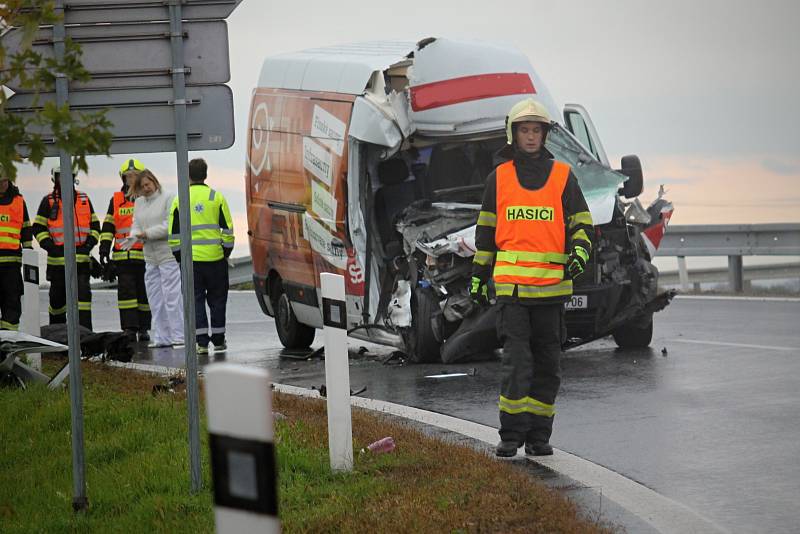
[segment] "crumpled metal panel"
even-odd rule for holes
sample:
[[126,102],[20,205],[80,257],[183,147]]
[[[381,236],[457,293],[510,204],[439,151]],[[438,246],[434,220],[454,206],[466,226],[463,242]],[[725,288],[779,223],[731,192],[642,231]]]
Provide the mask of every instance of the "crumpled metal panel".
[[[410,69],[410,117],[419,133],[425,135],[454,135],[490,131],[503,131],[506,113],[513,105],[525,97],[534,97],[545,105],[554,120],[560,120],[561,113],[542,80],[536,73],[528,59],[518,50],[510,46],[477,41],[438,38],[415,52],[414,66]],[[512,82],[506,89],[510,94],[485,98],[498,83],[480,78],[480,75],[503,75],[512,81],[520,79],[515,74],[528,74],[534,93],[513,91],[529,91]],[[437,103],[427,102],[428,108],[414,110],[413,100],[426,88],[432,90],[438,82],[449,84],[442,87],[444,94],[452,94],[452,100],[464,100],[450,104],[443,100]],[[483,95],[480,88],[485,83]],[[463,88],[465,92],[458,93]]]
[[300,90],[321,91],[350,94],[363,94],[374,71],[381,71],[402,60],[413,51],[415,46],[414,42],[390,41],[380,41],[334,46],[278,55],[266,58],[263,63],[258,83],[259,87],[265,87]]

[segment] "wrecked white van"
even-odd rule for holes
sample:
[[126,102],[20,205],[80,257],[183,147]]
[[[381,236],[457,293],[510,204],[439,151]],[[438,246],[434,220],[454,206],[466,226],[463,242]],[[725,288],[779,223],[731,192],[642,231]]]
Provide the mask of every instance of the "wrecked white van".
[[648,346],[652,336],[652,314],[667,305],[672,294],[657,291],[658,270],[650,263],[673,209],[662,196],[646,210],[635,199],[642,191],[642,171],[637,157],[625,156],[619,170],[612,170],[587,112],[576,104],[559,109],[526,57],[512,48],[487,43],[431,38],[416,43],[376,42],[309,50],[266,58],[252,99],[248,131],[246,179],[249,233],[256,294],[263,311],[274,317],[281,342],[289,349],[308,347],[323,324],[319,273],[332,271],[346,276],[347,326],[350,336],[398,347],[414,361],[452,361],[489,355],[497,347],[492,310],[474,310],[467,293],[474,247],[474,232],[486,176],[498,162],[495,155],[505,142],[504,115],[519,99],[533,95],[547,107],[552,117],[563,117],[547,137],[547,149],[573,167],[596,224],[595,247],[587,274],[576,282],[575,294],[567,306],[568,347],[612,334],[620,346]]

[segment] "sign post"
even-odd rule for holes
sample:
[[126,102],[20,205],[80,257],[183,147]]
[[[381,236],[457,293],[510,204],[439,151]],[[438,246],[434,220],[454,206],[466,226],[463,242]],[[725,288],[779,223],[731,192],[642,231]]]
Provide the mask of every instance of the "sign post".
[[[80,362],[80,335],[78,325],[77,275],[74,210],[74,188],[71,155],[62,149],[60,155],[60,185],[64,227],[63,232],[64,237],[65,281],[68,351],[70,371],[71,439],[72,444],[73,494],[72,506],[75,511],[85,511],[88,507],[85,477],[85,458],[82,403],[82,382]],[[65,30],[63,20],[53,27],[53,37],[55,56],[59,61],[63,59],[65,48]],[[56,92],[58,105],[62,106],[68,103],[68,92],[67,79],[63,73],[56,73]],[[64,14],[63,0],[57,0],[56,9],[59,13]]]
[[183,290],[185,346],[185,361],[187,376],[187,393],[191,486],[193,492],[198,492],[202,487],[202,477],[200,460],[198,392],[196,347],[195,338],[195,314],[193,264],[191,238],[191,223],[189,203],[188,158],[186,123],[186,96],[183,63],[183,38],[180,0],[170,0],[169,6],[172,46],[175,131],[178,183],[179,217],[181,240],[180,244],[181,260],[181,281]]

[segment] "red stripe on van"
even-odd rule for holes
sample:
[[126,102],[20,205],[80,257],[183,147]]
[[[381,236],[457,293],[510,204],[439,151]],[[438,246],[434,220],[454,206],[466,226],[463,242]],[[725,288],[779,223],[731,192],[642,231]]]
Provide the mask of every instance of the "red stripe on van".
[[528,73],[495,73],[469,76],[445,80],[416,86],[411,88],[411,106],[413,111],[420,111],[459,103],[488,98],[506,96],[517,94],[535,94],[536,91]]

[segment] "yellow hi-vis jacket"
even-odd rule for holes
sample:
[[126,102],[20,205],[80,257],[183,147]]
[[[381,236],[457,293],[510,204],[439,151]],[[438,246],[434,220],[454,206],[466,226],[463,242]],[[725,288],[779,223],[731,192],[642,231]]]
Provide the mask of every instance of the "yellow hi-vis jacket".
[[[218,261],[229,255],[234,245],[233,224],[228,205],[223,195],[204,184],[191,184],[190,189],[190,198],[189,202],[191,223],[192,256],[194,262],[209,262]],[[175,253],[180,251],[180,229],[178,208],[179,204],[177,195],[170,210],[169,225],[169,243],[171,250]]]

